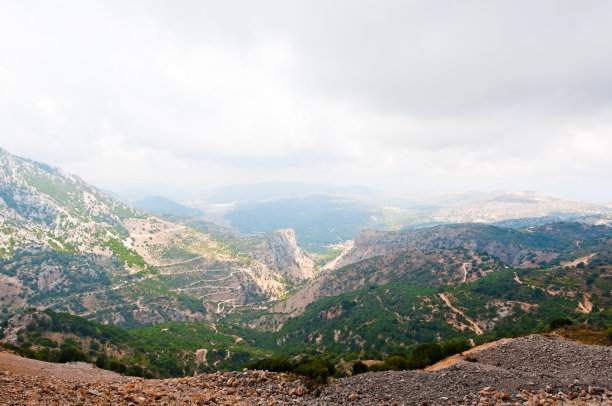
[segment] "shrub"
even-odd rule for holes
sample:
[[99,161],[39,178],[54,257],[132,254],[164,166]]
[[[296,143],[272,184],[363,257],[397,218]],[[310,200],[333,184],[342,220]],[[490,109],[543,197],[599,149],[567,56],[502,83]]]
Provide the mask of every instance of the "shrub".
[[467,340],[457,340],[455,341],[449,341],[443,344],[442,345],[442,352],[444,357],[446,357],[463,352],[468,350],[472,347]]
[[37,340],[39,345],[46,347],[55,348],[59,347],[58,346],[57,342],[53,341],[48,338],[44,337],[42,337]]
[[108,361],[107,357],[103,354],[100,354],[96,359],[95,364],[98,368],[107,369],[108,369]]
[[368,371],[373,372],[378,372],[385,371],[389,370],[388,366],[384,363],[379,363],[381,364],[375,364],[371,365],[368,369]]
[[61,344],[60,348],[63,349],[70,347],[77,347],[78,349],[78,344],[74,339],[70,338],[65,338],[63,343]]
[[108,369],[123,374],[127,369],[125,365],[119,361],[115,359],[112,359],[108,364]]
[[571,319],[564,317],[559,317],[550,322],[550,326],[549,326],[551,330],[554,330],[561,327],[568,326],[572,325],[573,323]]
[[421,369],[433,364],[439,361],[445,357],[442,351],[442,347],[436,343],[426,343],[416,346],[410,355],[410,369]]
[[610,341],[612,342],[612,328],[608,328],[605,333],[606,338]]
[[247,364],[246,367],[250,369],[265,370],[275,372],[289,372],[293,370],[293,366],[289,360],[280,358],[268,358]]
[[60,352],[58,361],[61,363],[81,361],[85,362],[88,361],[87,355],[79,348],[74,346],[70,346],[61,349]]
[[367,365],[360,361],[357,361],[353,364],[352,369],[352,373],[353,375],[357,375],[363,373],[368,372],[368,368]]
[[142,367],[137,365],[131,365],[133,366],[129,366],[126,371],[125,374],[130,376],[143,377],[144,375],[144,371]]
[[331,377],[336,371],[335,367],[331,361],[324,359],[318,359],[304,358],[296,363],[291,363],[289,360],[281,358],[268,358],[247,364],[246,367],[250,369],[255,369],[266,370],[276,372],[293,372],[297,374],[305,376],[317,383],[325,383],[330,375]]
[[373,349],[372,349],[364,354],[364,359],[381,360],[382,360],[382,356],[377,350]]
[[387,358],[384,363],[387,369],[397,371],[404,370],[408,368],[409,363],[407,358],[399,355],[395,355]]
[[323,359],[313,359],[305,358],[296,364],[294,371],[297,374],[303,375],[313,380],[318,383],[323,383],[327,382],[328,377],[335,373],[335,366],[329,360]]

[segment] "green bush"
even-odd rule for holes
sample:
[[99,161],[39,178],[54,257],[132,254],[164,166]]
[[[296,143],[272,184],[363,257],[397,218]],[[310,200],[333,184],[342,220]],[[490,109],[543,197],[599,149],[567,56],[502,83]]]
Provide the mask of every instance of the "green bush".
[[467,340],[455,340],[453,341],[449,341],[443,344],[442,345],[442,352],[444,357],[446,357],[463,352],[468,350],[472,347]]
[[293,373],[305,376],[317,383],[325,383],[330,375],[331,377],[336,371],[334,364],[330,361],[325,359],[311,358],[306,357],[296,363],[292,363],[286,359],[278,358],[269,358],[250,363],[246,365],[247,368],[252,369],[266,370],[276,372],[293,372]]
[[108,363],[108,359],[107,358],[104,354],[100,354],[96,359],[95,364],[98,368],[107,369],[109,369]]
[[78,347],[78,344],[74,339],[70,338],[65,338],[63,343],[61,344],[60,348],[63,349],[70,347]]
[[384,363],[379,363],[381,364],[375,364],[371,365],[368,369],[369,372],[376,372],[387,371],[389,370],[388,366]]
[[355,375],[368,372],[368,368],[367,365],[360,361],[357,361],[353,364],[352,369],[352,374]]
[[408,369],[409,363],[408,359],[404,356],[396,355],[388,357],[385,361],[384,364],[385,365],[387,370],[391,370],[398,371]]
[[566,326],[569,326],[573,324],[572,320],[568,318],[564,317],[560,317],[555,319],[550,323],[550,329],[553,330]]
[[58,361],[61,363],[81,361],[86,362],[88,361],[88,357],[80,348],[73,346],[67,346],[69,347],[61,348]]
[[382,360],[382,356],[377,350],[373,349],[370,350],[364,354],[364,359],[381,360]]
[[136,365],[132,365],[132,366],[127,367],[125,374],[130,376],[143,377],[145,374],[145,372],[141,366]]
[[303,375],[313,380],[318,383],[323,383],[327,382],[328,377],[334,374],[336,371],[335,367],[331,361],[324,359],[313,359],[305,358],[296,364],[294,371],[296,374]]
[[108,364],[108,369],[122,374],[125,372],[127,368],[126,365],[115,359],[112,359]]
[[410,355],[410,369],[421,369],[433,364],[439,361],[444,358],[444,354],[440,345],[436,343],[427,343],[416,346]]
[[280,358],[267,358],[246,365],[247,369],[260,370],[265,370],[275,372],[289,372],[293,371],[293,365],[289,360]]

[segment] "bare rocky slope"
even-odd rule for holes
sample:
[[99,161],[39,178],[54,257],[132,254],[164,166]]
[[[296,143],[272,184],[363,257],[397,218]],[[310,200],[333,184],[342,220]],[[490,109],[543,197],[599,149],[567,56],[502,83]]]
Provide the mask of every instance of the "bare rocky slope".
[[275,269],[282,270],[283,275],[291,282],[300,282],[312,278],[315,274],[315,261],[313,256],[298,246],[295,231],[291,229],[283,229],[268,233],[234,240],[231,245],[241,252],[249,255],[266,265],[271,269]]
[[337,404],[351,398],[354,404],[401,404],[405,405],[466,404],[554,404],[571,401],[577,404],[610,404],[612,400],[612,347],[586,345],[557,338],[550,338],[534,335],[529,337],[503,340],[477,348],[446,366],[436,370],[368,373],[340,380],[337,385],[329,385],[323,388],[319,397],[312,400],[312,404],[321,405]]
[[470,404],[478,405],[593,404],[612,404],[612,347],[587,345],[556,338],[537,336],[508,339],[478,347],[430,371],[412,371],[368,373],[332,381],[310,393],[300,380],[291,375],[257,371],[219,373],[179,379],[153,380],[130,378],[100,370],[85,364],[54,364],[24,359],[10,354],[0,353],[0,403],[8,405],[45,404],[82,405],[132,404],[179,405],[193,404],[288,405],[292,404],[325,405],[351,404],[358,405],[447,405]]
[[256,247],[246,246],[246,251],[237,252],[230,244],[218,238],[216,230],[207,233],[190,226],[166,220],[128,206],[110,197],[75,176],[45,164],[14,156],[0,148],[0,304],[4,314],[13,313],[29,306],[41,308],[49,307],[113,324],[124,325],[156,324],[166,321],[196,321],[217,319],[222,311],[237,305],[257,304],[281,297],[289,288],[287,281],[298,281],[312,275],[314,263],[297,245],[294,234],[286,230]]

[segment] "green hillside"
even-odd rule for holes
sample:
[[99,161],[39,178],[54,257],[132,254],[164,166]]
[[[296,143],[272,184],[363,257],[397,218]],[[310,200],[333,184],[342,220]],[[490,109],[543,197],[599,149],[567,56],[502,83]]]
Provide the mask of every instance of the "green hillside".
[[[384,357],[394,353],[407,353],[418,344],[470,338],[475,344],[506,337],[546,331],[553,319],[568,317],[575,323],[601,329],[612,327],[612,274],[610,264],[612,250],[606,250],[588,266],[547,269],[508,269],[490,274],[474,282],[428,288],[399,283],[384,284],[322,299],[309,305],[304,313],[287,321],[278,332],[263,332],[246,327],[246,322],[261,313],[246,312],[215,323],[172,323],[128,330],[102,325],[73,316],[45,311],[51,320],[40,319],[23,328],[18,336],[20,351],[44,358],[46,353],[62,350],[62,342],[78,347],[92,363],[97,360],[105,366],[118,362],[137,372],[160,376],[184,376],[194,372],[237,369],[254,360],[270,357],[316,356],[338,361],[379,354]],[[2,325],[6,333],[9,323],[5,321]],[[581,310],[581,305],[590,308],[590,312]],[[449,300],[452,308],[445,303],[443,297]],[[64,333],[60,342],[58,332]],[[473,322],[483,331],[477,331]]]

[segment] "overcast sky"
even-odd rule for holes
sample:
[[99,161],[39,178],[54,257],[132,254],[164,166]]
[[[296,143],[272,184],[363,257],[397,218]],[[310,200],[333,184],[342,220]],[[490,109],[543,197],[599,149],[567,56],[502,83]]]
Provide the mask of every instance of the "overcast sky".
[[201,189],[227,184],[280,180],[328,182],[340,185],[362,184],[385,190],[433,190],[446,191],[512,189],[547,191],[575,198],[612,201],[612,2],[608,1],[299,1],[53,1],[3,0],[0,4],[0,146],[12,153],[57,165],[104,189],[120,190],[134,184],[170,184]]

